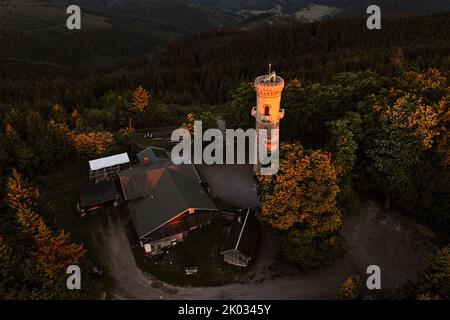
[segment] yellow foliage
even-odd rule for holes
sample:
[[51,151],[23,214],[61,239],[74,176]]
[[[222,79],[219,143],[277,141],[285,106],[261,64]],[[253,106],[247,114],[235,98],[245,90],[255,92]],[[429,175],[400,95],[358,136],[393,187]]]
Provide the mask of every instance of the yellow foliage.
[[417,89],[421,92],[425,92],[431,89],[444,88],[446,87],[446,77],[441,74],[438,69],[432,68],[425,72],[417,72],[413,71],[405,72],[404,79],[408,85],[413,87]]
[[394,53],[390,60],[393,66],[398,67],[402,67],[405,59],[404,49],[402,48],[398,48]]
[[282,157],[277,175],[273,176],[258,176],[262,199],[262,217],[274,227],[280,229],[288,229],[297,223],[302,224],[311,235],[321,234],[336,231],[341,225],[341,214],[336,205],[336,197],[339,190],[337,183],[337,169],[333,166],[331,154],[318,150],[306,151],[298,144],[284,144],[281,149]]
[[16,135],[17,133],[15,129],[9,124],[6,124],[6,127],[5,131],[6,137],[10,138]]
[[63,107],[61,105],[57,104],[56,103],[53,107],[53,111],[56,112],[61,112],[63,111]]
[[80,154],[91,155],[96,155],[103,156],[113,141],[113,135],[109,132],[103,131],[105,132],[100,132],[78,133],[72,132],[68,135],[74,145],[75,150]]
[[36,249],[33,253],[41,268],[51,281],[60,270],[69,265],[78,263],[86,251],[82,245],[75,244],[70,242],[70,235],[65,233],[63,230],[55,234],[46,226],[42,217],[35,212],[36,202],[39,196],[39,190],[32,187],[27,184],[16,170],[13,170],[7,182],[8,189],[7,198],[8,204],[15,212],[19,223],[25,233],[33,239],[36,245]]
[[71,114],[71,118],[75,121],[79,119],[79,115],[77,110],[75,110],[77,109],[73,110]]
[[431,293],[427,293],[423,294],[419,294],[417,297],[417,300],[433,300],[433,299],[430,294]]
[[39,190],[35,188],[31,187],[24,183],[19,173],[13,168],[10,178],[8,180],[8,191],[7,198],[8,204],[13,210],[17,210],[21,207],[29,207],[33,206],[39,197]]
[[186,123],[184,123],[180,126],[185,129],[187,129],[192,135],[194,131],[194,125],[195,117],[193,113],[188,113],[186,117]]
[[50,119],[48,124],[50,128],[54,130],[54,132],[57,132],[64,136],[69,136],[70,130],[67,124],[63,123],[57,123],[55,120],[51,119]]
[[355,276],[357,277],[348,277],[341,285],[339,289],[337,294],[337,298],[340,300],[355,300],[359,298],[360,294],[360,281],[361,281],[359,276]]
[[413,95],[406,95],[399,98],[393,106],[390,106],[384,111],[383,118],[393,123],[395,127],[403,129],[411,129],[422,145],[423,151],[432,147],[434,137],[439,135],[437,124],[438,124],[439,114],[435,111],[433,107],[424,104],[423,100]]
[[133,108],[138,110],[142,112],[145,111],[149,103],[149,100],[150,96],[149,92],[142,87],[143,86],[138,86],[135,90],[132,97],[132,102]]

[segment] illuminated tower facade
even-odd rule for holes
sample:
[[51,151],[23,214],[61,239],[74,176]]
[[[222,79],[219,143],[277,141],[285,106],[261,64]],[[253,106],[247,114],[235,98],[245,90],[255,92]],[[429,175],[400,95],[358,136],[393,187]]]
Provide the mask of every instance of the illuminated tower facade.
[[[269,67],[269,74],[260,76],[255,79],[254,85],[257,97],[256,107],[252,107],[251,115],[256,118],[257,146],[260,142],[259,139],[261,129],[266,130],[267,134],[267,139],[263,142],[267,148],[269,156],[274,149],[279,147],[279,133],[271,134],[271,129],[279,129],[280,120],[284,117],[284,109],[280,109],[281,94],[284,87],[284,81],[281,77],[276,75],[275,71],[271,72]],[[254,166],[254,172],[258,171],[261,167],[261,160],[257,151],[257,160]]]

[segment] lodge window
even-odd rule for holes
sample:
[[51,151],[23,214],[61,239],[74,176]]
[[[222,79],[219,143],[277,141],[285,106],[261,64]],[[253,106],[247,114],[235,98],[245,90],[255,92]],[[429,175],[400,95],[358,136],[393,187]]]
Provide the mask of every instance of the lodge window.
[[264,114],[265,116],[269,116],[270,114],[270,106],[266,105],[264,108]]

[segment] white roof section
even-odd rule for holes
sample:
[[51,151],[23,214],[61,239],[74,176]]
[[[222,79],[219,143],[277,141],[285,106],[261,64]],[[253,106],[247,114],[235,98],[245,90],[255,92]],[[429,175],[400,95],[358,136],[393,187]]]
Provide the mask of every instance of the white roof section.
[[119,154],[111,156],[93,160],[89,161],[90,168],[91,172],[93,170],[97,170],[117,165],[128,163],[130,162],[129,158],[127,153],[121,153],[123,154]]

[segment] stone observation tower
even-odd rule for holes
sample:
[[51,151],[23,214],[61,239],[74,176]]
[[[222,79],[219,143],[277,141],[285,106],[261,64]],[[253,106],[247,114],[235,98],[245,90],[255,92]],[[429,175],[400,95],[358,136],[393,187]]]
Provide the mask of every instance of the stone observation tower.
[[[256,107],[253,107],[251,112],[252,116],[256,118],[256,123],[257,145],[259,145],[260,130],[266,130],[267,134],[267,138],[264,142],[270,155],[272,151],[279,147],[279,134],[271,134],[271,129],[279,129],[280,118],[281,120],[284,116],[284,109],[280,109],[281,94],[284,87],[284,81],[281,77],[276,75],[275,71],[271,72],[269,64],[269,74],[260,76],[255,79],[254,85],[257,95],[257,102]],[[254,172],[258,171],[261,167],[259,155],[257,155],[257,162],[254,166]]]

